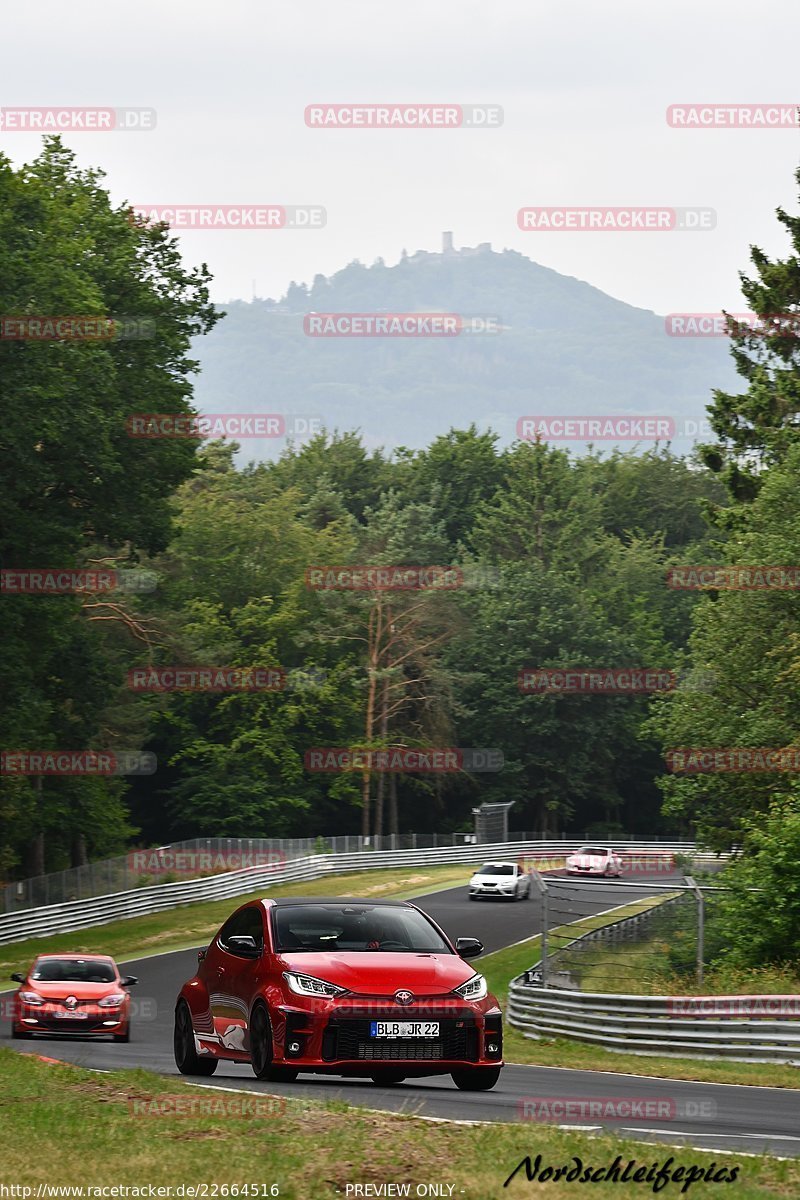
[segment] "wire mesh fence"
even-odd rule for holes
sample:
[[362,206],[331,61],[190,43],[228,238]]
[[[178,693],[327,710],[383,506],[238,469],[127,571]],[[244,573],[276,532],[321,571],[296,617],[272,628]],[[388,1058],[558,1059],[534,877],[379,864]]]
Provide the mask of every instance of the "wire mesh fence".
[[[0,885],[0,912],[8,912],[106,895],[159,883],[166,883],[189,879],[318,854],[427,849],[476,844],[476,835],[467,833],[412,833],[367,838],[357,835],[284,839],[248,838],[198,838],[179,841],[161,847],[131,850],[124,855]],[[509,833],[508,841],[545,840],[547,836],[544,832]]]
[[[603,880],[602,886],[617,919],[609,923],[609,911],[597,913],[597,883],[566,879],[547,879],[539,889],[542,935],[541,963],[531,972],[531,980],[546,986],[589,992],[660,995],[702,983],[705,965],[719,953],[721,938],[719,915],[723,890],[713,885],[697,886],[691,877],[658,886],[643,881],[638,888]],[[569,924],[584,919],[585,923],[577,928]]]

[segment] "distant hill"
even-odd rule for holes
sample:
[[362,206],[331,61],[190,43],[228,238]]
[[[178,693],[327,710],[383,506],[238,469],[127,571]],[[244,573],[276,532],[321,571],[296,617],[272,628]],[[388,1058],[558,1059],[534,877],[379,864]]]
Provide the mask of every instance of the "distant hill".
[[[700,422],[713,387],[736,388],[726,338],[676,338],[666,335],[664,318],[612,298],[591,285],[539,265],[515,251],[495,252],[487,245],[472,249],[419,252],[388,268],[381,260],[369,268],[355,261],[330,278],[317,275],[312,286],[292,284],[282,300],[237,301],[224,306],[228,315],[195,349],[203,367],[196,387],[196,403],[202,412],[317,414],[328,429],[360,429],[369,445],[422,447],[452,426],[493,427],[505,443],[515,439],[517,418],[532,414],[574,415],[647,414],[671,416],[682,430],[684,420]],[[388,337],[315,338],[304,334],[304,317],[311,312],[374,313],[442,312],[494,318],[500,332],[432,338]],[[283,443],[247,441],[244,458],[273,457]],[[688,451],[692,440],[679,435],[672,443],[677,451]]]

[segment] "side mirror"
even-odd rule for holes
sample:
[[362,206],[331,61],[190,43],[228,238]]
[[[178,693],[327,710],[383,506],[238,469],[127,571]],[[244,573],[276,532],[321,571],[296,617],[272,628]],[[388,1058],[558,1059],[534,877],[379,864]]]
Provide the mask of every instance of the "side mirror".
[[253,958],[257,958],[261,956],[261,951],[254,938],[250,935],[234,935],[227,938],[226,948],[232,953],[242,957]]
[[134,985],[138,983],[138,977],[130,976],[121,977],[120,982],[122,986],[127,987]]
[[202,949],[198,951],[198,962],[201,963],[205,960],[207,953],[207,949]]
[[484,949],[483,943],[478,939],[466,937],[461,937],[456,940],[455,947],[458,954],[464,959],[474,958],[482,954]]
[[21,972],[16,972],[10,975],[10,979],[21,984],[25,982],[25,977]]

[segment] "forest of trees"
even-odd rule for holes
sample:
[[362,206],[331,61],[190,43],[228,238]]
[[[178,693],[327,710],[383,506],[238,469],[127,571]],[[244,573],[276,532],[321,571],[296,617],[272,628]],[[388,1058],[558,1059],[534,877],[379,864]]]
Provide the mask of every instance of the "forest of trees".
[[[780,323],[767,335],[732,329],[732,345],[744,392],[712,396],[709,413],[717,440],[692,461],[658,450],[573,457],[546,444],[502,444],[472,425],[440,434],[425,450],[367,451],[357,431],[323,433],[269,463],[239,468],[231,444],[129,437],[125,421],[134,412],[192,412],[192,341],[221,317],[209,302],[207,269],[187,270],[167,229],[145,225],[112,206],[98,174],[81,170],[56,138],[31,166],[16,171],[0,156],[0,301],[2,313],[138,314],[152,319],[152,336],[136,340],[1,342],[4,568],[109,565],[153,571],[158,587],[142,594],[3,595],[3,748],[144,748],[158,758],[155,774],[128,778],[4,775],[0,783],[0,870],[7,875],[37,873],[142,845],[199,835],[264,836],[469,829],[472,807],[484,801],[513,801],[512,828],[584,835],[683,833],[724,849],[766,824],[774,836],[800,825],[800,789],[792,773],[670,775],[664,761],[669,747],[791,746],[800,736],[800,602],[794,590],[676,590],[667,586],[667,570],[689,564],[800,564],[800,341]],[[304,764],[310,747],[495,747],[503,753],[503,770],[485,774],[313,773]],[[675,672],[679,686],[663,696],[523,694],[517,684],[522,668],[656,668]],[[278,691],[140,693],[128,686],[129,670],[149,666],[282,667],[287,685]],[[415,591],[319,591],[306,585],[309,566],[458,565],[464,587]],[[754,277],[742,281],[751,308],[764,316],[800,308],[800,218],[780,213],[791,246],[784,261],[752,251]]]

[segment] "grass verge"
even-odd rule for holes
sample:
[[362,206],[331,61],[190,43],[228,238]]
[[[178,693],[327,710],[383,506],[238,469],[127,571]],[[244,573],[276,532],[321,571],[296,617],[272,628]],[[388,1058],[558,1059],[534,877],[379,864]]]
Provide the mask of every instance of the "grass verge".
[[[504,1054],[506,1061],[526,1065],[535,1065],[720,1083],[800,1089],[800,1071],[795,1067],[780,1064],[744,1063],[688,1058],[617,1053],[591,1044],[563,1039],[530,1039],[506,1024],[504,1036]],[[541,940],[538,936],[481,958],[479,970],[486,976],[491,990],[504,1002],[510,980],[538,961]],[[613,913],[585,918],[551,932],[551,936],[573,936],[648,907],[660,901],[645,900],[617,909]]]
[[[575,1200],[575,1182],[528,1182],[522,1169],[506,1189],[502,1184],[524,1158],[541,1156],[540,1167],[574,1166],[573,1157],[596,1169],[611,1165],[617,1156],[649,1170],[653,1164],[710,1169],[727,1174],[736,1166],[735,1200],[787,1200],[800,1194],[800,1163],[638,1144],[609,1135],[593,1137],[540,1124],[498,1123],[470,1126],[432,1123],[413,1117],[371,1112],[340,1103],[322,1104],[269,1098],[265,1093],[236,1094],[198,1088],[141,1071],[94,1074],[79,1068],[51,1064],[7,1050],[0,1050],[0,1070],[3,1080],[0,1129],[0,1182],[36,1189],[38,1185],[100,1187],[127,1185],[141,1188],[185,1185],[187,1197],[191,1186],[208,1185],[207,1196],[270,1196],[271,1185],[283,1200],[355,1196],[347,1184],[373,1185],[359,1195],[404,1194],[384,1189],[386,1184],[409,1185],[413,1197],[420,1185],[446,1185],[443,1194],[472,1200],[545,1195],[551,1200]],[[695,1182],[687,1193],[695,1200],[708,1200],[728,1191],[718,1183]],[[619,1183],[600,1181],[591,1185],[592,1196],[606,1200],[628,1193]],[[667,1200],[680,1195],[684,1182],[679,1178],[658,1192]],[[259,1190],[242,1191],[245,1183]]]

